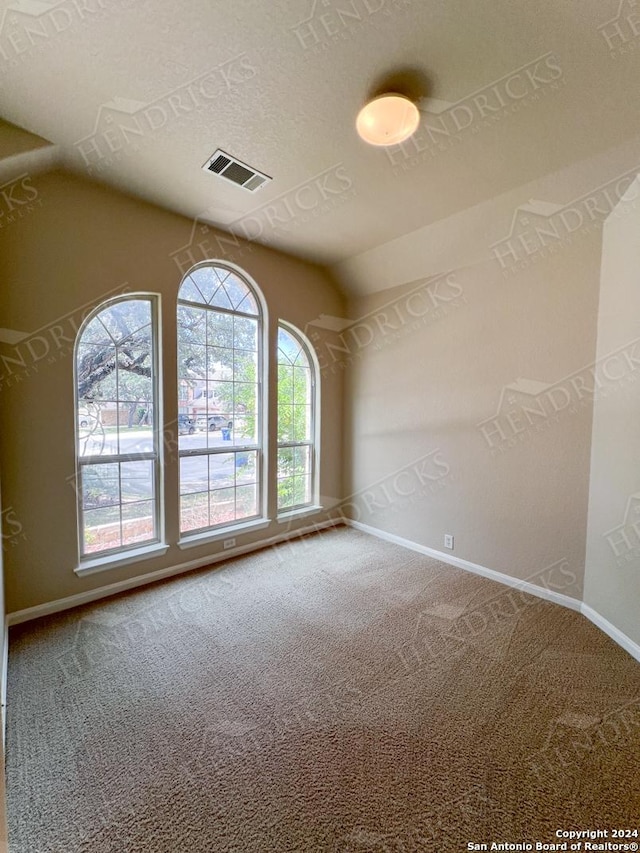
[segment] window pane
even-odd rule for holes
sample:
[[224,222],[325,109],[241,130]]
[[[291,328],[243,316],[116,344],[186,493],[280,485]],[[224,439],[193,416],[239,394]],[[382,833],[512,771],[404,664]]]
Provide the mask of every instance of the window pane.
[[278,331],[278,364],[293,364],[301,350],[301,346],[294,338],[291,333],[280,327]]
[[248,518],[257,514],[257,487],[254,483],[253,485],[246,485],[238,486],[236,490],[236,518]]
[[[115,375],[117,349],[110,342],[103,345],[93,344],[85,344],[83,339],[76,348],[76,368],[77,394],[79,400],[94,401],[101,390],[101,386],[105,379]],[[112,391],[116,389],[112,386]]]
[[116,344],[125,342],[132,345],[150,343],[151,303],[147,300],[123,300],[107,308],[100,313],[100,320]]
[[203,301],[209,304],[220,285],[219,281],[212,268],[204,266],[192,271],[189,277],[192,281],[203,298],[199,301]]
[[[100,378],[95,381],[92,390],[92,399],[99,408],[102,401],[109,400],[115,400],[117,397],[117,374],[115,370]],[[113,352],[115,362],[115,355],[116,351],[114,347]]]
[[235,475],[234,468],[234,463],[235,455],[231,453],[212,454],[209,459],[209,488],[213,490],[234,485],[234,479]]
[[258,327],[257,320],[250,318],[236,316],[234,319],[234,347],[237,349],[257,351],[257,333]]
[[309,474],[311,469],[311,448],[307,445],[293,448],[294,454],[294,471],[296,475],[305,474]]
[[293,439],[296,441],[304,441],[311,439],[311,407],[308,405],[301,406],[297,405],[293,407]]
[[293,368],[293,395],[295,404],[311,404],[311,377],[309,368],[297,366]]
[[211,305],[227,309],[232,309],[233,305],[225,288],[224,285],[220,285],[217,289],[211,301]]
[[180,458],[180,494],[186,494],[192,492],[200,492],[208,490],[209,474],[209,459],[208,455],[198,455],[196,456],[188,456]]
[[[153,451],[154,437],[152,422],[154,416],[145,403],[132,401],[119,403],[114,413],[117,422],[118,446],[118,453],[128,455]],[[108,441],[109,447],[113,446],[115,442]]]
[[207,314],[206,309],[183,305],[178,305],[177,316],[178,328],[180,332],[180,340],[182,344],[195,343],[206,344],[206,324]]
[[249,291],[249,289],[245,283],[238,278],[234,273],[230,273],[224,280],[224,285],[225,289],[228,294],[234,309],[237,309],[242,302]]
[[180,530],[185,531],[203,529],[209,526],[209,492],[190,494],[181,497],[180,502]]
[[215,311],[209,311],[207,318],[207,341],[209,345],[225,347],[231,349],[233,346],[233,321],[234,319],[232,315]]
[[209,522],[211,526],[235,521],[235,488],[216,489],[211,492],[210,518]]
[[153,395],[152,362],[152,352],[148,345],[146,348],[117,347],[117,399],[121,401],[141,401],[151,402]]
[[115,464],[100,464],[83,466],[81,470],[82,488],[82,504],[84,509],[94,509],[120,504],[120,497],[119,465]]
[[123,462],[120,466],[120,477],[121,499],[123,503],[136,501],[151,500],[154,492],[153,487],[153,462],[144,460],[144,461]]
[[145,501],[122,505],[122,544],[126,546],[153,539],[155,534],[155,501]]
[[294,477],[291,477],[278,480],[277,495],[278,493],[278,509],[284,509],[293,506]]
[[[156,538],[156,480],[157,439],[154,430],[155,402],[155,351],[153,339],[153,299],[122,299],[107,305],[89,321],[79,337],[75,350],[78,453],[80,464],[82,515],[82,554],[96,554]],[[109,463],[84,464],[82,460],[89,456],[118,457]],[[142,454],[151,455],[152,459],[136,459]]]
[[120,526],[119,506],[114,507],[83,511],[83,519],[84,525],[83,536],[84,552],[94,554],[101,551],[118,548],[122,545]]
[[192,302],[200,303],[204,301],[202,294],[193,280],[188,276],[184,281],[179,291],[179,298]]
[[101,407],[91,401],[80,400],[77,413],[78,449],[79,456],[100,455],[104,452],[105,438],[105,431],[102,420]]
[[277,472],[278,484],[277,488],[278,500],[278,508],[281,509],[291,506],[293,502],[294,480],[293,481],[294,467],[294,448],[290,447],[278,448],[277,467]]
[[257,302],[254,296],[248,291],[243,300],[237,305],[237,310],[247,314],[256,315],[260,314]]
[[233,377],[234,358],[233,349],[220,346],[207,346],[207,378],[210,380],[231,380]]
[[236,349],[234,352],[234,379],[238,382],[255,383],[257,379],[258,363],[257,353],[249,351]]
[[293,495],[294,505],[303,505],[310,502],[310,477],[307,476],[303,477],[294,477],[294,497]]
[[286,364],[279,364],[278,369],[278,390],[279,400],[286,403],[293,403],[293,393],[294,381],[293,383],[294,370],[293,366]]
[[246,485],[256,483],[257,479],[257,452],[242,452],[234,454],[235,460],[236,485]]
[[113,344],[113,340],[105,326],[101,321],[99,316],[96,316],[86,325],[82,335],[82,344],[94,343],[103,346],[108,346]]
[[278,406],[278,441],[291,441],[295,440],[294,427],[294,407],[283,403]]
[[294,469],[294,448],[290,447],[278,448],[277,467],[277,474],[278,478],[284,478],[292,476]]
[[206,379],[207,361],[207,356],[205,344],[200,344],[195,341],[181,341],[178,350],[178,374],[180,379],[188,383],[192,383],[198,380],[203,381]]
[[258,440],[258,420],[256,412],[251,410],[246,410],[243,405],[239,411],[233,414],[233,429],[231,435],[231,439],[235,445],[255,445]]

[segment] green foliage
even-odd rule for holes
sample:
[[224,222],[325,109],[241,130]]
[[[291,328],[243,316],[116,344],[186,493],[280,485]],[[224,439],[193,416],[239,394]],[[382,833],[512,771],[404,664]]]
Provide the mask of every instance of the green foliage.
[[309,369],[304,367],[296,367],[286,364],[278,364],[278,441],[304,441],[310,439],[310,398],[311,390]]
[[[305,367],[295,367],[289,364],[278,364],[278,442],[299,442],[311,440],[310,405],[310,371]],[[278,508],[284,509],[306,503],[309,499],[308,490],[308,475],[310,471],[310,449],[307,445],[297,447],[281,447],[278,451]]]
[[151,321],[151,303],[147,300],[132,300],[123,301],[107,307],[93,318],[84,330],[77,349],[76,365],[78,398],[89,401],[123,401],[135,405],[144,402],[149,403],[153,400]]
[[258,322],[256,318],[238,316],[216,310],[179,305],[178,310],[178,378],[195,392],[199,388],[213,391],[213,411],[221,411],[233,421],[236,435],[245,437],[249,441],[256,441],[257,402]]

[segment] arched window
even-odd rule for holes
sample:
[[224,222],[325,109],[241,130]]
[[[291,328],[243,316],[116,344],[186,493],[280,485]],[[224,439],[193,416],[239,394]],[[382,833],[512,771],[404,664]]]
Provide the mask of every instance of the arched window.
[[192,268],[182,281],[178,297],[177,321],[178,333],[178,419],[180,470],[180,530],[182,534],[192,534],[239,524],[260,517],[262,513],[262,371],[263,309],[257,289],[230,266],[208,263]]
[[88,317],[78,335],[75,351],[76,448],[77,456],[81,562],[158,542],[161,535],[159,508],[159,436],[157,418],[157,306],[155,296],[130,295],[105,302]]
[[278,330],[278,417],[277,504],[279,513],[289,512],[318,502],[317,487],[318,448],[317,435],[317,369],[315,356],[311,345],[298,330],[288,324],[280,323]]

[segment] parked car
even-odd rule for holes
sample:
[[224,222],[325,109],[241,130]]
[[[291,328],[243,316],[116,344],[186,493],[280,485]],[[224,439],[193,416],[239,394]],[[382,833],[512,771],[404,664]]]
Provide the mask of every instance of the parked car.
[[91,412],[86,406],[80,406],[78,410],[78,427],[84,430],[89,429],[93,430],[99,422],[99,420],[96,413]]
[[184,414],[178,414],[178,432],[180,435],[185,434],[193,434],[196,429],[196,425],[194,419],[189,417]]
[[207,429],[210,431],[225,429],[231,430],[233,427],[233,420],[229,419],[228,416],[214,414],[216,415],[199,415],[196,421],[198,428],[203,430]]

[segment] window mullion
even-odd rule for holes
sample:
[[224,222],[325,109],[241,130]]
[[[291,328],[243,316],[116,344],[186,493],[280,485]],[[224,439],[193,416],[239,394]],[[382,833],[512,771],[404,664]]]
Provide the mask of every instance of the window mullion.
[[281,448],[293,447],[306,446],[313,447],[315,443],[311,440],[303,440],[299,441],[286,441],[278,442],[278,447]]
[[145,452],[108,455],[81,456],[78,461],[80,465],[93,465],[125,462],[134,461],[155,461],[158,457],[158,453],[154,451],[143,451]]
[[231,447],[209,448],[205,447],[199,448],[179,450],[179,456],[182,458],[194,457],[208,455],[224,455],[237,452],[253,452],[261,450],[259,445],[232,445]]

